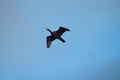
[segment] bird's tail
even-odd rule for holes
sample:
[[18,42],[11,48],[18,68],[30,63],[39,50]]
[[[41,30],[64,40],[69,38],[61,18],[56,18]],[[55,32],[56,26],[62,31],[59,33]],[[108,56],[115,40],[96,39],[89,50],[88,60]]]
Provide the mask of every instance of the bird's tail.
[[58,39],[64,43],[66,41],[61,37]]

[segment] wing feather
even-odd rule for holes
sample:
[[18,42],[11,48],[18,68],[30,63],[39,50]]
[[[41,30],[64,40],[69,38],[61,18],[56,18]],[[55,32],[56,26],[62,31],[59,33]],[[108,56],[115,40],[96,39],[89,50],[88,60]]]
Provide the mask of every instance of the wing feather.
[[55,32],[60,36],[66,31],[70,31],[70,30],[64,27],[59,27],[59,29]]
[[46,41],[47,45],[47,48],[50,48],[52,41],[56,39],[56,37],[52,36],[47,36],[47,41],[46,39],[47,43]]

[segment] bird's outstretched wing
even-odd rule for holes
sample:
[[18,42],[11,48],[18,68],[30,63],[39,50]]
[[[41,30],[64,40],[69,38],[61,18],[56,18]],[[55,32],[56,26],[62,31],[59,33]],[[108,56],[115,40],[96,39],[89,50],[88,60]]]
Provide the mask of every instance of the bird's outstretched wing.
[[47,41],[46,39],[47,47],[48,48],[50,48],[52,41],[56,39],[56,37],[54,36],[47,36]]
[[61,27],[61,25],[57,31],[56,30],[57,35],[61,36],[65,31],[70,31],[70,30],[64,27]]

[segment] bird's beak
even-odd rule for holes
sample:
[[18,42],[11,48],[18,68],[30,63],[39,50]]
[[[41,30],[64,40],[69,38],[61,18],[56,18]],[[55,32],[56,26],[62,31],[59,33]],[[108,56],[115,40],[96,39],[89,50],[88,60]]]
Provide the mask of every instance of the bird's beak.
[[48,32],[48,28],[44,28],[47,30]]

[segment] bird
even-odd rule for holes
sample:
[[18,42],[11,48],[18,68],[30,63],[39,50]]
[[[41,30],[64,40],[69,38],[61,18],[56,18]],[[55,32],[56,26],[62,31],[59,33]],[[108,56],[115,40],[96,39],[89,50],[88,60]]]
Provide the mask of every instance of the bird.
[[70,31],[70,29],[60,26],[58,30],[54,31],[52,31],[48,28],[45,28],[46,30],[50,32],[51,35],[46,37],[46,40],[47,48],[50,48],[51,44],[55,39],[59,39],[60,41],[64,43],[66,41],[61,37],[64,32],[66,31]]

